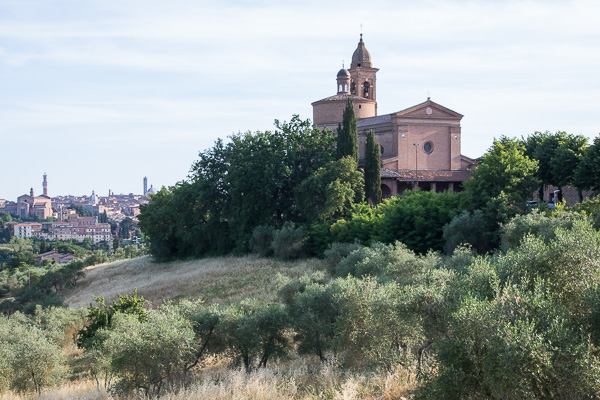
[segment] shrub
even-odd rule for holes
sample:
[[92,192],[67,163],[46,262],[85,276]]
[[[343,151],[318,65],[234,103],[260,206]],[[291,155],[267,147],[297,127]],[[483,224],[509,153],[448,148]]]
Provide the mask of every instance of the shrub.
[[437,346],[439,367],[437,374],[426,381],[417,394],[417,399],[460,398],[523,398],[534,399],[557,398],[596,398],[600,385],[596,378],[600,365],[587,336],[577,332],[582,328],[569,322],[569,314],[549,296],[544,283],[540,282],[532,289],[519,285],[512,285],[499,292],[491,301],[483,299],[467,298],[453,315],[450,332]]
[[397,242],[394,244],[389,244],[375,243],[369,247],[361,247],[350,253],[337,264],[334,271],[334,276],[343,277],[350,275],[358,277],[369,276],[389,276],[399,279],[413,274],[422,264],[423,259],[410,250],[403,243]]
[[241,304],[230,306],[224,310],[222,321],[218,328],[218,335],[225,339],[227,351],[237,365],[241,364],[248,373],[256,367],[266,367],[268,360],[273,356],[283,356],[288,350],[288,339],[285,333],[289,325],[287,313],[279,305],[263,305],[254,300],[245,300]]
[[98,331],[102,329],[110,328],[112,323],[112,318],[118,313],[134,315],[138,320],[143,321],[147,319],[147,312],[144,307],[146,300],[142,297],[138,297],[136,288],[132,295],[118,295],[117,301],[113,301],[112,305],[107,306],[104,297],[95,297],[94,300],[97,304],[97,306],[90,305],[88,308],[88,324],[78,332],[78,336],[77,343],[79,347],[88,348],[93,347],[95,340],[95,336]]
[[273,242],[275,235],[275,228],[271,226],[261,225],[253,229],[250,247],[252,251],[263,257],[269,256],[273,254]]
[[329,269],[332,274],[334,273],[335,269],[342,260],[351,254],[351,253],[364,247],[364,246],[357,242],[351,243],[334,243],[329,246],[327,250],[325,250],[324,255],[325,260]]
[[476,210],[472,213],[465,211],[455,217],[447,224],[443,228],[443,237],[446,242],[445,249],[446,253],[450,254],[460,245],[469,245],[479,253],[482,254],[490,249],[490,241],[487,232],[485,219],[481,210]]
[[190,323],[172,310],[159,309],[149,311],[147,320],[142,321],[135,315],[118,313],[114,316],[111,328],[97,333],[103,337],[99,348],[106,354],[110,354],[111,358],[110,365],[111,370],[118,379],[116,386],[117,390],[127,393],[142,391],[145,396],[160,396],[162,390],[177,390],[185,380],[189,365],[195,361],[198,345],[195,335]]
[[336,283],[325,285],[318,283],[312,283],[304,287],[295,294],[289,303],[288,311],[295,334],[294,339],[298,344],[298,353],[303,354],[316,354],[323,363],[328,360],[327,353],[333,350],[334,343],[336,322],[340,312],[338,298],[339,288]]
[[307,287],[313,284],[318,284],[322,285],[326,283],[325,273],[318,271],[309,275],[304,275],[299,278],[291,279],[284,283],[278,291],[278,297],[282,300],[284,304],[288,305],[292,304],[296,295],[305,291]]
[[292,223],[285,223],[281,229],[275,232],[272,245],[275,257],[284,260],[288,260],[300,258],[306,255],[305,245],[307,241],[307,235],[305,227],[297,227]]
[[554,213],[545,213],[539,212],[536,208],[527,214],[515,217],[502,227],[501,234],[501,248],[505,251],[509,249],[517,247],[526,236],[530,234],[540,237],[546,243],[555,237],[555,231],[559,228],[570,229],[576,221],[584,219],[580,214],[572,212],[567,212],[563,211]]
[[591,218],[596,229],[600,229],[600,196],[595,196],[585,200],[582,202],[575,205],[571,208],[572,211],[579,212],[586,215]]
[[29,323],[28,319],[24,316],[17,314],[12,319],[0,318],[0,337],[2,361],[0,361],[0,385],[8,386],[19,391],[35,391],[39,396],[43,388],[53,385],[61,380],[65,371],[65,360],[60,347],[48,339],[43,330]]

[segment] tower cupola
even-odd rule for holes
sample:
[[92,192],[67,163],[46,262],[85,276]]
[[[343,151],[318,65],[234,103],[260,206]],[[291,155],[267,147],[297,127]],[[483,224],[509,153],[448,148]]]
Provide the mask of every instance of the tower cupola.
[[360,35],[360,40],[357,48],[353,54],[352,58],[351,69],[358,68],[372,68],[371,57],[364,44],[362,37],[362,32]]
[[349,94],[350,92],[350,84],[351,76],[349,72],[349,71],[344,68],[341,68],[337,74],[337,93],[338,95],[343,94]]

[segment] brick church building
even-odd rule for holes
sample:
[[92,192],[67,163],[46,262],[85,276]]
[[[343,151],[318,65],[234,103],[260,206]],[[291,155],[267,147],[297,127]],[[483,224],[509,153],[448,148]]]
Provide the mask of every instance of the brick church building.
[[365,151],[366,133],[373,129],[381,147],[381,164],[382,192],[384,197],[390,197],[401,193],[406,189],[418,187],[424,190],[441,191],[447,190],[452,191],[462,190],[461,183],[470,178],[469,170],[475,166],[475,160],[461,154],[461,131],[460,122],[463,115],[434,102],[429,98],[424,102],[391,114],[377,115],[377,93],[376,74],[378,69],[373,67],[371,57],[364,44],[361,34],[358,46],[353,55],[350,69],[341,69],[337,75],[337,94],[312,103],[313,109],[313,121],[319,128],[328,127],[336,132],[348,99],[352,98],[356,114],[359,138],[359,153],[362,161]]

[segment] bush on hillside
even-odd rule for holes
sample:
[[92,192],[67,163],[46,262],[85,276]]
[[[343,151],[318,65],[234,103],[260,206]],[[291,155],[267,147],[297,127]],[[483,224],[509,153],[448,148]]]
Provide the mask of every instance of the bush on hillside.
[[[34,320],[17,312],[12,318],[0,318],[0,366],[0,390],[11,389],[22,392],[33,391],[40,395],[43,389],[58,383],[62,380],[66,373],[66,361],[59,343],[63,341],[58,336],[59,327],[54,327],[52,333],[41,323],[45,318]],[[62,336],[64,337],[68,331],[66,326],[62,326]],[[51,310],[45,316],[54,319],[50,314],[57,311]]]
[[484,254],[490,247],[490,242],[487,231],[485,219],[482,210],[476,210],[472,213],[465,211],[455,217],[447,224],[443,228],[443,237],[446,242],[445,248],[446,254],[452,254],[455,249],[461,245],[469,245],[480,254]]
[[516,248],[527,235],[534,235],[540,238],[546,243],[555,237],[555,232],[558,228],[571,229],[575,222],[583,219],[584,217],[578,213],[572,212],[561,211],[553,213],[544,213],[534,209],[530,213],[514,217],[506,224],[501,227],[501,248],[505,251]]
[[275,232],[272,245],[275,257],[284,260],[291,260],[307,256],[306,244],[308,239],[306,229],[303,227],[298,227],[292,223],[285,223],[281,229]]
[[331,274],[334,275],[335,269],[339,263],[353,252],[360,249],[364,247],[364,246],[357,242],[350,243],[332,243],[324,253],[324,258],[327,264]]
[[273,255],[273,241],[276,233],[276,229],[272,226],[260,225],[253,229],[250,247],[253,252],[263,257],[267,257]]

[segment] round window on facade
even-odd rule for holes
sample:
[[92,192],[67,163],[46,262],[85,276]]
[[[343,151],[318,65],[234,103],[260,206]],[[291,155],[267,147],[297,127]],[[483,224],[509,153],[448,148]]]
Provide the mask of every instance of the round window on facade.
[[433,146],[431,142],[426,142],[423,147],[423,149],[427,154],[432,153],[433,149]]

